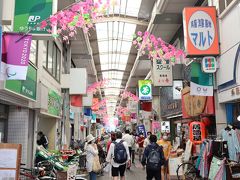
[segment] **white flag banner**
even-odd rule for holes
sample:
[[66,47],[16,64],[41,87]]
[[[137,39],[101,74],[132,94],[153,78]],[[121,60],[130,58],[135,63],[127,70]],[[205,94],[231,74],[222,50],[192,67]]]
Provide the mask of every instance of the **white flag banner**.
[[193,82],[191,82],[190,85],[190,95],[201,96],[213,96],[213,86],[205,86],[197,84]]

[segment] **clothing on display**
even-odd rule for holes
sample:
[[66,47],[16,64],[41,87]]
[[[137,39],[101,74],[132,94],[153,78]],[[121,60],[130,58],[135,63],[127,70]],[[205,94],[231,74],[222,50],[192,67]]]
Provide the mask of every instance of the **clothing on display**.
[[240,152],[240,142],[238,138],[239,137],[238,132],[240,131],[235,130],[228,126],[228,127],[224,129],[221,131],[221,135],[223,140],[227,141],[229,155],[229,159],[234,161],[238,161],[238,155]]
[[226,178],[225,160],[225,158],[222,160],[219,159],[215,157],[213,157],[210,168],[208,179],[211,180],[217,180],[215,179],[221,180],[225,180]]

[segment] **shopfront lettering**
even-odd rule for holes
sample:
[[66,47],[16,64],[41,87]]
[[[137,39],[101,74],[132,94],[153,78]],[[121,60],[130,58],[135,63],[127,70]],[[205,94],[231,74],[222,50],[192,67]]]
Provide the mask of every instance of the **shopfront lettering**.
[[179,108],[178,103],[179,102],[174,102],[163,106],[163,108],[167,110],[171,110],[178,109]]
[[23,44],[23,48],[22,52],[21,61],[20,63],[23,65],[27,64],[25,63],[28,62],[27,56],[28,58],[29,55],[29,51],[28,53],[29,48],[29,44],[30,40],[29,38],[25,38]]
[[61,103],[57,100],[59,99],[55,99],[55,98],[50,96],[48,100],[48,105],[49,107],[53,107],[58,110],[61,110]]

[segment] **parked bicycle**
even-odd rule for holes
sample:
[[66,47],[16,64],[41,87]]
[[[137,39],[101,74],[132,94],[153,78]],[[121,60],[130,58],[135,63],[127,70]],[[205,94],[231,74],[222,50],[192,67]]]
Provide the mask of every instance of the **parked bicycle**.
[[56,175],[54,171],[53,165],[49,162],[46,162],[42,161],[44,162],[39,162],[36,167],[30,168],[22,167],[26,164],[21,164],[20,169],[20,180],[54,180],[56,179]]
[[196,169],[195,165],[196,159],[197,161],[198,156],[194,156],[190,158],[190,161],[186,162],[184,162],[178,166],[177,171],[177,176],[178,180],[184,179],[185,180],[197,180],[202,178],[200,177],[198,169]]

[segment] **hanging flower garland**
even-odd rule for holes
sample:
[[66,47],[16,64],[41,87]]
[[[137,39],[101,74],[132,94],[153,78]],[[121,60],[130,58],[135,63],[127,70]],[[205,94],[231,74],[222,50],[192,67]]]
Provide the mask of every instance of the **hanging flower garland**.
[[138,31],[136,36],[135,34],[134,36],[133,43],[139,51],[140,49],[141,51],[141,55],[148,55],[148,58],[152,60],[154,59],[163,61],[164,64],[166,60],[170,60],[172,64],[175,64],[176,62],[180,62],[181,58],[185,58],[186,55],[185,54],[183,50],[179,49],[178,49],[172,45],[169,44],[164,41],[159,37],[158,38],[148,32],[149,31],[144,32]]
[[[47,19],[42,21],[40,25],[41,30],[42,29],[46,29],[49,33],[54,33],[53,36],[55,37],[62,36],[64,41],[69,41],[69,38],[74,37],[77,33],[77,28],[82,28],[84,32],[84,33],[88,33],[90,29],[91,29],[95,26],[93,26],[94,22],[103,16],[110,5],[110,0],[107,0],[105,4],[102,3],[102,0],[98,0],[98,2],[94,2],[94,0],[86,0],[84,1],[78,2],[73,4],[73,5],[66,9],[58,12],[56,14],[52,15]],[[56,33],[53,29],[55,28],[57,27]]]
[[107,109],[108,108],[104,107],[95,112],[97,115],[102,116],[103,116],[107,114]]
[[121,117],[123,115],[129,112],[129,109],[126,107],[119,106],[117,109],[117,115]]
[[135,95],[128,91],[123,91],[123,93],[121,95],[122,98],[125,99],[131,100],[137,102],[139,101],[139,98]]
[[103,81],[99,81],[94,83],[89,86],[88,85],[87,92],[87,93],[91,93],[96,94],[96,93],[99,89],[107,86],[109,82],[109,80],[105,79],[101,80]]

